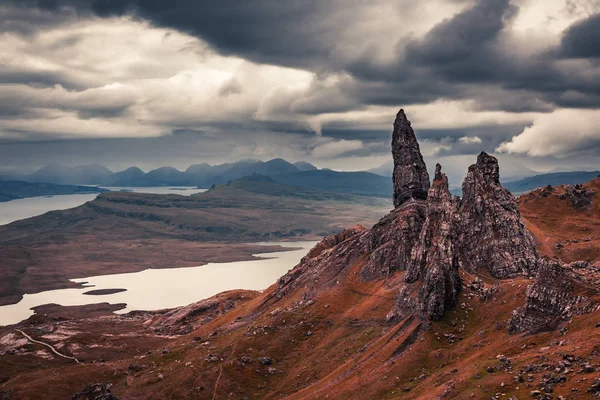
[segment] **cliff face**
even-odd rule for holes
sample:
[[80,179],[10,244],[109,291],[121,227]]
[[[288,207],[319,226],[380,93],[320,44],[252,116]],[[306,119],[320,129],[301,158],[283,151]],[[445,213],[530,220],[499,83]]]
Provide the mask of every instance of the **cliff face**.
[[501,186],[499,179],[499,168],[497,159],[483,152],[478,156],[476,164],[470,166],[463,185],[463,197],[460,204],[458,226],[458,238],[461,266],[472,272],[486,272],[495,278],[506,279],[520,274],[527,275],[535,274],[538,256],[533,240],[521,220],[516,200],[510,192]]

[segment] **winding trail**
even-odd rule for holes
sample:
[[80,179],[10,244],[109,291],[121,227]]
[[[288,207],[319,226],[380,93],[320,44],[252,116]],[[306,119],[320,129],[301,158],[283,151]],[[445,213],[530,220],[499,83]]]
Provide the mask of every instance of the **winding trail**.
[[20,333],[24,336],[30,341],[34,343],[42,345],[48,347],[52,352],[61,357],[67,359],[73,360],[77,363],[79,364],[80,362],[77,358],[65,355],[61,353],[57,350],[51,345],[40,341],[38,341],[32,338],[26,333],[19,329],[14,330]]
[[228,358],[220,365],[220,371],[216,381],[214,390],[212,400],[215,400],[217,396],[217,391],[219,383],[223,370],[223,364],[227,362],[233,357],[235,353],[235,349],[237,345],[236,341],[233,346],[232,351]]

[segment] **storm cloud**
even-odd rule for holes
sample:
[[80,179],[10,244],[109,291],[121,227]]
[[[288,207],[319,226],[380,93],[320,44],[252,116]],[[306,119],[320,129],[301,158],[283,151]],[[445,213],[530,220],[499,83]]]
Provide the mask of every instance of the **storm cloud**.
[[[365,170],[386,159],[391,121],[399,107],[404,107],[431,157],[448,158],[473,155],[482,150],[507,154],[532,167],[549,164],[550,158],[579,165],[583,155],[591,168],[598,160],[589,156],[590,149],[600,150],[600,130],[595,128],[600,117],[600,55],[597,43],[600,39],[600,3],[593,0],[442,0],[427,1],[407,0],[307,0],[288,2],[273,0],[240,1],[66,0],[0,0],[0,30],[3,36],[0,70],[0,139],[27,148],[26,140],[120,140],[124,137],[161,145],[166,153],[175,141],[173,132],[200,131],[215,143],[230,143],[233,139],[253,150],[220,155],[225,162],[250,154],[257,158],[283,156],[314,161],[321,166],[355,169],[361,163]],[[208,147],[193,154],[200,160],[210,156]],[[561,129],[570,131],[566,141]]]

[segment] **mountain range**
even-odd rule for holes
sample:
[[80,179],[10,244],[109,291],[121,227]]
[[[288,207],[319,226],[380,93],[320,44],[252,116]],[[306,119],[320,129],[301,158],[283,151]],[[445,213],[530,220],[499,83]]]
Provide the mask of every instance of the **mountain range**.
[[[392,192],[391,171],[388,164],[367,171],[357,172],[346,172],[320,169],[305,161],[292,163],[280,158],[267,161],[246,160],[212,166],[206,163],[190,165],[184,172],[170,166],[165,166],[146,172],[134,166],[118,172],[114,172],[102,165],[96,164],[72,167],[56,164],[46,166],[31,174],[0,173],[0,180],[13,180],[48,183],[63,185],[95,185],[107,187],[196,186],[202,188],[208,188],[214,185],[223,184],[254,174],[269,177],[280,183],[293,186],[311,188],[331,192],[380,197],[389,197]],[[521,166],[513,166],[509,174],[504,174],[501,180],[512,193],[520,194],[542,186],[585,183],[599,175],[599,171],[579,171],[538,174],[534,171]],[[462,187],[450,184],[451,192],[460,195]],[[458,175],[450,168],[449,181],[456,180]]]
[[46,166],[29,175],[3,174],[0,178],[32,182],[42,182],[58,184],[97,185],[105,187],[142,187],[165,186],[196,186],[202,188],[208,188],[214,185],[225,184],[240,178],[256,174],[269,177],[282,184],[305,187],[333,192],[380,197],[389,197],[392,190],[391,182],[387,178],[366,172],[339,172],[326,169],[319,169],[307,162],[291,163],[280,158],[268,161],[244,160],[233,163],[228,163],[212,166],[206,163],[192,165],[183,172],[169,165],[146,172],[135,166],[116,173],[99,164],[71,167],[56,164]]
[[209,187],[214,184],[223,184],[241,177],[251,175],[255,173],[268,176],[318,170],[312,164],[305,162],[290,163],[278,157],[269,161],[244,160],[233,163],[227,163],[213,166],[205,163],[192,165],[183,172],[171,166],[165,166],[146,172],[135,166],[130,167],[122,171],[114,172],[102,165],[97,164],[83,165],[72,167],[59,164],[48,165],[30,174],[8,173],[10,172],[0,173],[0,180],[16,180],[32,182],[41,182],[58,184],[136,187],[155,186],[178,186],[183,185],[190,186]]

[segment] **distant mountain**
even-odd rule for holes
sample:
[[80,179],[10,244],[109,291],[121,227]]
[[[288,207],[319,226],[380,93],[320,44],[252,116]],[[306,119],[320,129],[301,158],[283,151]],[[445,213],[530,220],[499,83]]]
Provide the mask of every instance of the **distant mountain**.
[[316,170],[319,169],[312,164],[304,161],[300,161],[293,164],[298,170],[303,171],[309,171]]
[[569,184],[569,185],[585,183],[597,177],[600,173],[600,171],[574,171],[570,172],[561,172],[542,174],[529,177],[519,180],[504,183],[503,186],[510,190],[514,194],[518,194],[527,192],[537,188],[549,185],[555,186]]
[[136,167],[131,167],[123,171],[118,172],[112,175],[108,181],[104,183],[104,186],[119,187],[138,187],[159,186],[155,180],[151,177],[148,177],[140,168]]
[[366,172],[372,173],[376,175],[387,177],[392,177],[394,165],[392,161],[390,161],[383,164],[378,167],[367,170]]
[[258,161],[243,161],[233,164],[232,167],[218,175],[212,177],[212,183],[222,184],[245,176],[249,176],[253,174],[259,174],[267,176],[272,176],[280,174],[299,172],[299,169],[292,164],[280,158],[278,158],[266,162]]
[[314,188],[325,191],[368,196],[383,197],[389,198],[392,193],[392,183],[391,179],[370,173],[366,172],[340,172],[329,170],[313,170],[272,176],[273,180],[289,185]]
[[189,185],[189,180],[185,172],[180,171],[173,167],[162,167],[151,171],[146,174],[145,178],[152,180],[156,184],[152,186],[163,186],[184,185]]
[[96,187],[86,186],[62,185],[46,183],[37,183],[21,181],[0,181],[0,202],[4,202],[19,199],[31,197],[56,195],[79,194],[86,194],[107,192],[108,190]]

